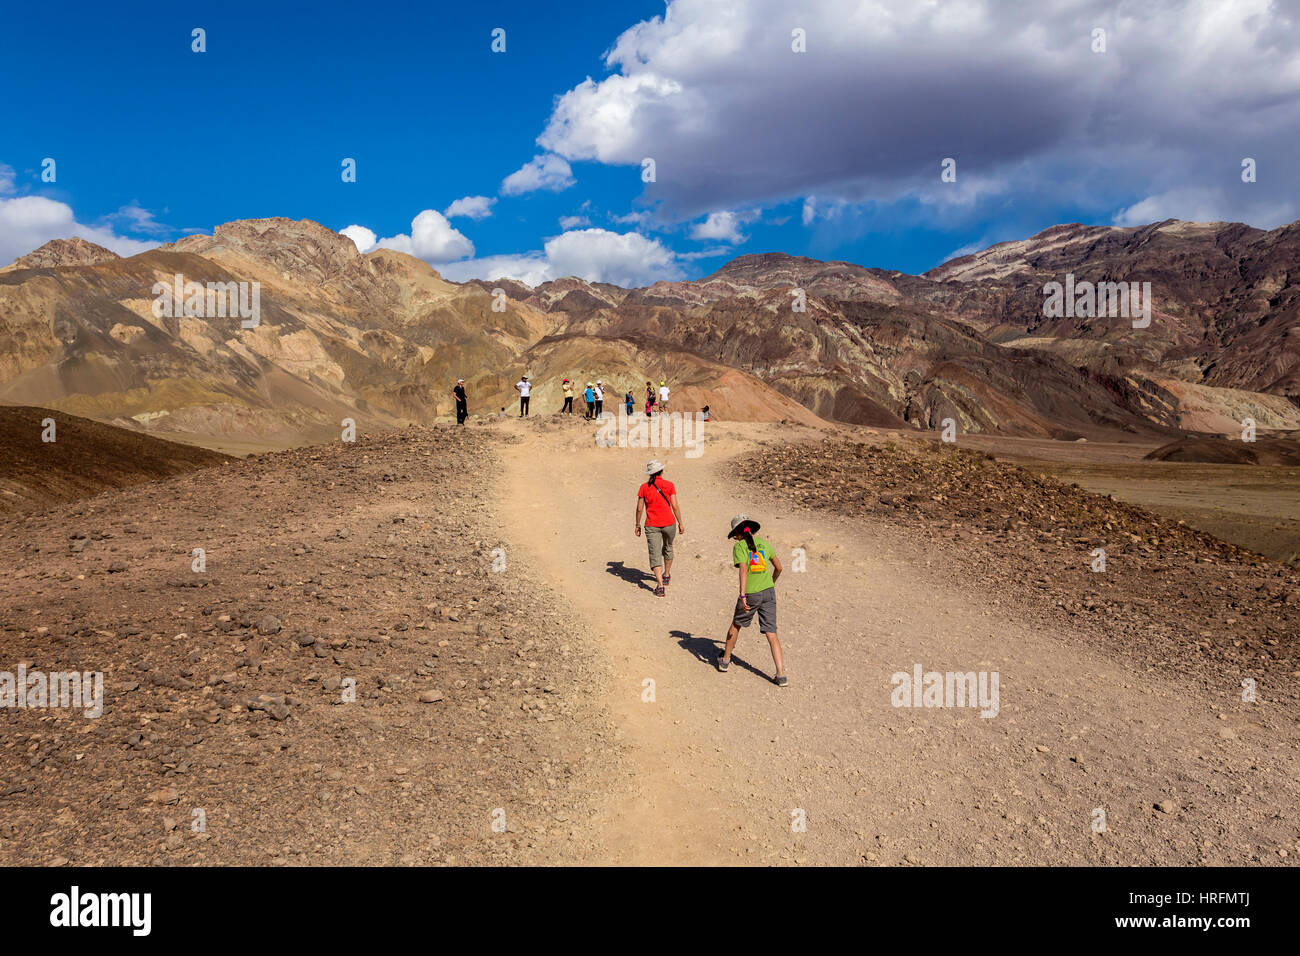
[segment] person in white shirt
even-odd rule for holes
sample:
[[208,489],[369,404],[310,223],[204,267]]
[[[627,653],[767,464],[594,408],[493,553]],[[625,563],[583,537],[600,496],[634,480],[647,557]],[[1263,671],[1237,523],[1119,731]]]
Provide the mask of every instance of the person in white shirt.
[[661,380],[659,384],[659,408],[662,413],[667,412],[670,391],[665,382]]
[[514,385],[520,395],[520,417],[526,417],[529,413],[529,400],[531,385],[528,375],[523,375],[520,381]]
[[603,381],[597,380],[593,389],[594,401],[594,415],[598,419],[603,415]]

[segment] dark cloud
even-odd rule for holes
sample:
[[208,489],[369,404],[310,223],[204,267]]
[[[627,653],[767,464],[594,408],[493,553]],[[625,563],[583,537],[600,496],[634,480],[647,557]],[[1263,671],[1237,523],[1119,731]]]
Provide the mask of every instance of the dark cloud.
[[[1300,135],[1300,28],[1294,2],[1157,0],[1140,6],[991,0],[923,5],[911,0],[820,0],[792,10],[784,0],[673,0],[664,17],[640,23],[620,36],[607,55],[611,76],[582,83],[559,98],[539,144],[570,161],[639,165],[644,157],[655,158],[657,178],[644,192],[668,216],[684,220],[711,211],[816,195],[820,201],[919,201],[935,220],[975,219],[1009,196],[1123,218],[1134,213],[1240,219],[1270,226],[1296,217]],[[940,161],[947,156],[958,160],[957,186],[939,182]],[[1259,161],[1259,182],[1242,184],[1239,161],[1246,156]],[[807,53],[791,52],[791,29],[806,30]],[[1094,29],[1105,29],[1105,52],[1094,52]]]

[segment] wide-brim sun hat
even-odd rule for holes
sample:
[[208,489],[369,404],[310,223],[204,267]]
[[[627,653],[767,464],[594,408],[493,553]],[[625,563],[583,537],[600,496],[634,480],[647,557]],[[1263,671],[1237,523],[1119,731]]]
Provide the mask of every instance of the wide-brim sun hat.
[[664,470],[664,466],[658,459],[652,460],[647,464],[645,473],[648,475],[653,475]]
[[727,537],[730,538],[734,536],[739,526],[747,526],[750,533],[756,533],[760,528],[759,522],[755,521],[744,514],[738,514],[731,519],[731,525]]

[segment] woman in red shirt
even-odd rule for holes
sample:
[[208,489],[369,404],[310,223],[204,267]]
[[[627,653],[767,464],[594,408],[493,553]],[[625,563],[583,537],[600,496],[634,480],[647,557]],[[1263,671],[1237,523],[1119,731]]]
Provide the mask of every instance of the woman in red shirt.
[[678,532],[685,533],[676,496],[675,485],[662,477],[663,464],[653,459],[646,467],[647,480],[638,491],[634,534],[641,536],[643,517],[651,567],[656,579],[655,596],[663,597],[670,582],[673,555],[673,542]]

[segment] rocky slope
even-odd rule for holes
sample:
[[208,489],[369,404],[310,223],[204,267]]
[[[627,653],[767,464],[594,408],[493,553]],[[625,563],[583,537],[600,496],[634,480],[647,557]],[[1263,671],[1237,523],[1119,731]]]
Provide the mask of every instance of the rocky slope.
[[[1147,369],[1153,376],[1215,387],[1243,389],[1300,400],[1300,223],[1265,232],[1239,223],[1192,223],[1172,220],[1135,228],[1056,226],[1022,242],[1007,243],[944,264],[925,276],[963,290],[957,307],[969,306],[999,341],[1032,336],[1037,346],[1065,341],[1086,341],[1091,351],[1079,354],[1098,367],[1109,357],[1112,363]],[[1078,280],[1150,282],[1155,305],[1151,328],[1138,330],[1124,322],[1082,318],[1045,319],[1042,312],[1044,282],[1061,281],[1068,272]],[[983,309],[966,298],[973,294],[985,297]]]

